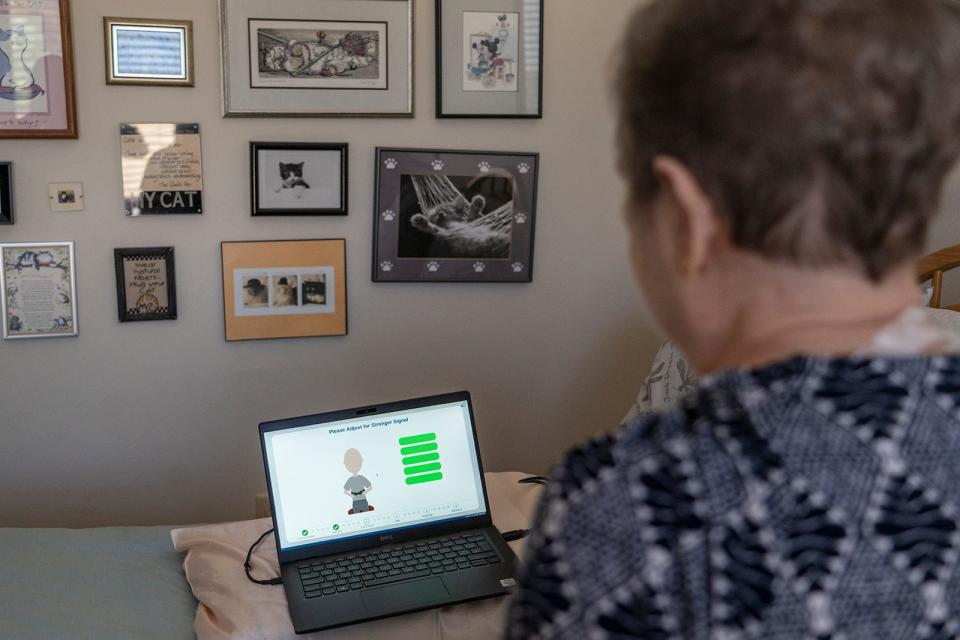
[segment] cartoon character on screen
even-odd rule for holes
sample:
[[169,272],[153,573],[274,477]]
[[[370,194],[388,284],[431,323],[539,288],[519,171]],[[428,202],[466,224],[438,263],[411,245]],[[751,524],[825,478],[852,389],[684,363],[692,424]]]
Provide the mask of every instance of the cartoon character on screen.
[[373,506],[368,503],[366,496],[372,489],[372,484],[367,478],[359,474],[363,464],[363,457],[357,449],[348,449],[344,456],[344,465],[352,475],[346,482],[344,486],[344,494],[352,499],[352,508],[348,510],[348,515],[357,514],[375,510]]

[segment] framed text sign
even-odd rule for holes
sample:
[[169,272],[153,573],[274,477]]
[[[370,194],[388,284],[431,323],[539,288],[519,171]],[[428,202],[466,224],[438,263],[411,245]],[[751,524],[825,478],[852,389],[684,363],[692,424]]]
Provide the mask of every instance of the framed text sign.
[[199,214],[203,211],[201,144],[199,125],[195,124],[122,124],[120,131],[125,215],[132,216],[166,214]]

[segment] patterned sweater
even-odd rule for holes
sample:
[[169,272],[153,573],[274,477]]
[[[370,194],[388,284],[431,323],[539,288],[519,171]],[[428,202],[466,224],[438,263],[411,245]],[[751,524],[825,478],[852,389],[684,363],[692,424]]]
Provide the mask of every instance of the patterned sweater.
[[652,638],[812,638],[817,639],[960,638],[960,355],[929,357],[870,356],[828,359],[803,357],[759,370],[727,372],[707,379],[675,409],[655,416],[636,416],[617,432],[575,449],[555,471],[540,507],[508,619],[507,638]]

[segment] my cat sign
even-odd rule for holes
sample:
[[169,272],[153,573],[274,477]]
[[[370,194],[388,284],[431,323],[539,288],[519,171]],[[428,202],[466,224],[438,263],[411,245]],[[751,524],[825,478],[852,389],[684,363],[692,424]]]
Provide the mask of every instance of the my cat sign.
[[202,169],[199,124],[121,124],[121,145],[125,214],[131,216],[165,214],[202,214]]

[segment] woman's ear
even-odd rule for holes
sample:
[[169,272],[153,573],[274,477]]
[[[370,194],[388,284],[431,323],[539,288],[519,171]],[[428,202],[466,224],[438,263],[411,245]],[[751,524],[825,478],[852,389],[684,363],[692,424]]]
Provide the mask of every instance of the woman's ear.
[[675,242],[676,269],[680,275],[685,276],[702,271],[709,261],[711,249],[721,226],[711,199],[707,195],[694,175],[685,164],[671,156],[661,155],[653,159],[653,170],[661,185],[662,193],[672,201],[677,217],[670,223],[674,230]]

